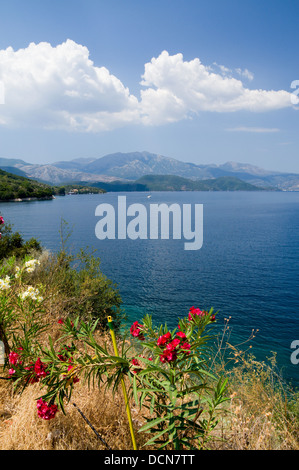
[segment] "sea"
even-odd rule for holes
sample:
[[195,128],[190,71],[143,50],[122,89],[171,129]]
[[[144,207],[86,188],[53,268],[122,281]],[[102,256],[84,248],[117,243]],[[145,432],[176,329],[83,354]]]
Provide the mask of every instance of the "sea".
[[[19,231],[25,240],[35,236],[45,248],[56,253],[61,247],[61,231],[69,236],[66,241],[69,252],[76,253],[82,248],[95,253],[101,260],[101,270],[118,288],[128,320],[128,326],[134,321],[141,321],[144,315],[151,314],[154,324],[167,324],[169,328],[176,328],[179,319],[186,316],[191,306],[206,310],[213,308],[217,315],[216,334],[228,351],[241,351],[267,363],[271,357],[276,356],[276,369],[286,382],[298,387],[299,381],[299,192],[238,192],[138,192],[73,195],[61,196],[49,201],[6,202],[0,204],[0,212],[6,222],[11,223],[14,231]],[[97,223],[104,218],[99,216],[99,207],[113,207],[116,215],[120,196],[125,197],[126,205],[141,204],[149,214],[152,205],[159,204],[189,206],[191,215],[196,213],[195,208],[201,206],[203,211],[202,228],[203,243],[199,249],[187,251],[184,238],[174,239],[171,226],[168,238],[145,239],[119,238],[116,231],[115,239],[99,239],[96,231]]]

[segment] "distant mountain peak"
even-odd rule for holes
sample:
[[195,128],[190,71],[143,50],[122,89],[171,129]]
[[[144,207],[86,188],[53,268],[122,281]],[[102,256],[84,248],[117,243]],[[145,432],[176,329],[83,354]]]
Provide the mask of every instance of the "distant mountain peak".
[[269,171],[252,164],[229,161],[223,164],[199,164],[188,162],[183,162],[173,158],[145,151],[124,152],[116,152],[97,158],[76,158],[72,160],[56,162],[50,165],[29,164],[21,160],[0,158],[0,167],[15,167],[26,173],[30,177],[57,184],[74,181],[79,182],[92,182],[120,180],[129,181],[135,181],[146,175],[172,175],[197,180],[215,179],[224,176],[233,176],[247,183],[261,187],[273,187],[288,190],[299,190],[299,174],[294,174]]
[[269,171],[255,165],[254,165],[247,163],[242,163],[231,161],[229,161],[224,164],[219,165],[219,168],[225,169],[229,169],[232,171],[238,172],[243,171],[248,172],[251,174],[261,175],[278,174],[278,172]]

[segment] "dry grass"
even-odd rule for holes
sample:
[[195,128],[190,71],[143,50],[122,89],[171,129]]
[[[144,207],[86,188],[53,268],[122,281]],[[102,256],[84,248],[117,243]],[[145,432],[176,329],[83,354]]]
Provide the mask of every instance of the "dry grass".
[[228,373],[230,399],[220,422],[211,447],[215,449],[238,450],[299,450],[299,431],[298,394],[291,390],[273,370],[272,366],[255,360],[252,355],[242,361]]
[[[127,450],[132,449],[132,444],[123,397],[121,390],[113,396],[111,392],[96,388],[89,388],[80,381],[76,386],[71,401],[65,408],[66,415],[60,410],[52,421],[44,421],[38,417],[36,409],[36,400],[42,393],[38,384],[28,386],[22,394],[14,393],[10,383],[0,380],[0,450],[106,450],[110,447],[115,450]],[[142,420],[137,409],[132,405],[131,409],[138,447],[143,447],[144,439],[137,431],[142,424]],[[86,422],[77,409],[80,409],[102,439],[100,439]]]
[[[36,399],[40,392],[37,386],[29,386],[21,396],[12,396],[8,393],[0,398],[5,401],[0,405],[9,413],[0,423],[0,450],[102,450],[107,448],[98,438],[81,416],[76,408],[70,402],[66,407],[66,415],[59,411],[55,419],[48,422],[40,419],[36,412]],[[96,429],[99,434],[108,445],[114,449],[131,449],[130,437],[126,423],[126,417],[121,398],[117,395],[113,398],[103,394],[98,390],[90,391],[83,386],[79,386],[72,400],[79,407]]]

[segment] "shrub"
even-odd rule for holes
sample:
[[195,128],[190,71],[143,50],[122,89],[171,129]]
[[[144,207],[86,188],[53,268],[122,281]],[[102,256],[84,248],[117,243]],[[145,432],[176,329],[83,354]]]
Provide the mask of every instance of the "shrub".
[[1,225],[1,232],[0,255],[0,260],[14,256],[18,258],[22,258],[35,252],[41,252],[41,246],[37,239],[33,238],[27,241],[25,241],[19,232],[13,232],[11,224],[4,224],[4,220],[1,216],[0,219],[3,221]]
[[103,274],[100,267],[100,259],[91,253],[88,253],[83,250],[74,255],[68,254],[63,249],[55,254],[51,254],[46,257],[38,274],[38,280],[44,285],[47,292],[51,292],[51,308],[53,312],[56,310],[58,315],[64,319],[68,317],[73,319],[78,316],[81,320],[88,321],[97,320],[97,327],[101,329],[107,329],[107,315],[113,315],[117,331],[125,318],[125,314],[121,308],[122,301],[116,285]]
[[[61,334],[55,342],[49,337],[49,345],[42,345],[38,340],[28,349],[20,338],[14,337],[14,344],[9,356],[10,373],[16,387],[22,389],[28,384],[39,382],[41,387],[46,389],[44,394],[38,397],[37,406],[37,414],[45,420],[54,419],[59,409],[65,414],[65,404],[70,401],[76,383],[81,379],[90,386],[102,387],[104,384],[115,392],[125,377],[131,382],[130,392],[136,403],[148,412],[145,425],[141,427],[140,432],[149,432],[151,436],[145,445],[174,450],[207,448],[211,433],[218,423],[217,414],[221,404],[228,399],[226,395],[226,380],[214,377],[208,370],[208,361],[207,356],[209,337],[204,331],[216,320],[212,309],[208,313],[192,307],[187,318],[180,319],[177,331],[169,331],[166,325],[154,329],[150,316],[146,316],[141,324],[135,322],[130,329],[132,336],[139,342],[140,354],[132,356],[132,345],[127,346],[126,338],[122,339],[121,354],[111,353],[108,347],[100,345],[96,340],[94,334],[99,319],[94,322],[84,322],[78,317],[73,321],[68,318],[60,321],[61,327]],[[36,327],[41,327],[38,320]]]

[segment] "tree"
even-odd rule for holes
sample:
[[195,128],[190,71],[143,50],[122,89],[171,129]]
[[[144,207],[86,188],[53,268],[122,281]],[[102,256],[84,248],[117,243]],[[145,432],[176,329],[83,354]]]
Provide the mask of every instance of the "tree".
[[4,224],[3,217],[0,216],[0,221],[3,221],[1,225],[0,224],[1,230],[0,257],[0,260],[14,256],[17,258],[22,257],[35,251],[41,251],[41,246],[39,242],[34,238],[29,239],[31,240],[25,241],[19,232],[13,232],[11,224]]

